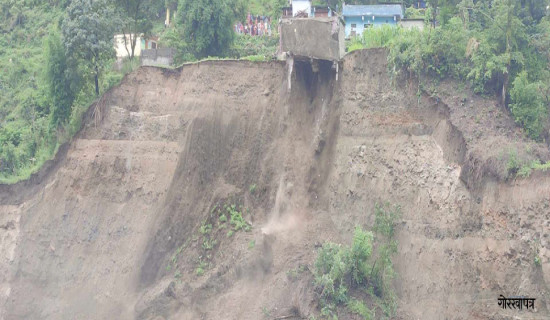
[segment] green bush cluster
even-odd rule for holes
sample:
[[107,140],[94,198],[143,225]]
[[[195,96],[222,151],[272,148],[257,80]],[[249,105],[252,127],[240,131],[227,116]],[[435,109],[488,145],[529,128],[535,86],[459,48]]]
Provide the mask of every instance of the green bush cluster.
[[[533,7],[528,11],[515,1],[495,0],[474,3],[466,0],[453,5],[447,4],[436,15],[439,25],[434,28],[426,26],[424,30],[406,30],[396,27],[385,26],[367,29],[362,36],[352,40],[349,47],[350,51],[362,48],[377,47],[387,47],[389,51],[388,64],[394,75],[416,76],[422,84],[428,79],[435,80],[451,77],[464,82],[469,82],[474,90],[479,93],[496,95],[502,103],[508,106],[516,122],[525,129],[527,135],[536,140],[548,139],[548,117],[550,101],[550,17],[546,13],[544,7]],[[417,11],[411,10],[406,11],[412,14]]]
[[46,5],[41,5],[35,10],[31,10],[30,5],[39,5],[20,1],[5,1],[1,0],[0,6],[2,17],[0,21],[0,175],[0,183],[12,183],[18,181],[20,176],[27,177],[51,157],[56,148],[56,130],[51,126],[49,117],[52,110],[48,92],[48,85],[44,76],[45,57],[42,40],[50,31],[49,25],[61,15],[62,11],[56,8],[45,9]]
[[243,217],[243,206],[233,203],[227,202],[222,205],[218,204],[213,207],[210,212],[209,218],[205,220],[199,229],[199,232],[207,239],[211,238],[213,226],[217,225],[216,232],[220,230],[228,228],[227,237],[231,237],[234,233],[242,230],[247,232],[251,230],[251,226]]
[[450,77],[465,78],[467,71],[465,67],[466,55],[466,48],[469,38],[464,32],[456,32],[462,28],[462,22],[457,18],[453,18],[447,25],[433,29],[427,27],[423,32],[417,29],[409,30],[405,30],[400,33],[396,33],[397,37],[388,45],[390,49],[389,61],[395,72],[399,72],[405,70],[411,74],[417,75],[423,75],[440,78],[449,76]]
[[254,57],[250,60],[258,60],[262,56],[264,60],[268,58],[272,58],[276,53],[279,43],[279,39],[277,35],[270,37],[266,36],[262,36],[238,35],[235,39],[232,50],[232,56],[237,58]]
[[315,283],[320,289],[321,305],[330,307],[332,309],[331,303],[339,304],[348,302],[348,288],[349,284],[357,285],[365,283],[370,279],[370,269],[367,264],[372,252],[373,238],[373,234],[356,226],[352,248],[329,242],[324,244],[319,252],[318,257],[315,263]]
[[[80,64],[66,55],[66,46],[59,30],[69,1],[55,1],[45,2],[26,0],[0,0],[0,13],[4,19],[0,20],[0,183],[13,183],[27,178],[41,167],[45,161],[52,159],[59,147],[80,129],[82,115],[95,98],[93,81],[81,77],[89,72]],[[130,63],[125,63],[122,72],[118,71],[111,67],[113,60],[105,60],[106,70],[98,83],[102,92],[120,82],[124,74],[136,67]]]
[[369,309],[365,304],[363,301],[358,300],[354,298],[352,298],[348,301],[347,305],[347,309],[348,308],[350,312],[357,314],[363,318],[365,320],[369,320],[374,319],[375,315],[374,311]]
[[507,172],[507,179],[512,179],[518,177],[522,178],[526,178],[530,176],[533,171],[547,171],[550,167],[550,161],[544,163],[537,159],[533,159],[533,156],[527,155],[518,155],[518,151],[515,149],[509,149],[506,155],[507,159],[506,158],[507,163],[506,168]]
[[[202,221],[198,229],[198,234],[195,234],[193,241],[199,240],[201,251],[195,272],[196,276],[202,276],[209,267],[213,251],[219,243],[219,238],[224,229],[228,228],[227,237],[231,237],[234,233],[242,230],[247,231],[251,231],[251,226],[242,216],[242,207],[236,204],[232,204],[229,201],[224,204],[217,204],[212,207],[206,219]],[[249,250],[255,246],[255,241],[249,241]],[[176,258],[181,251],[175,253]]]
[[538,170],[545,172],[550,169],[550,161],[545,163],[542,163],[538,160],[534,160],[521,166],[517,172],[517,176],[524,178],[526,178],[530,176],[533,171],[540,171]]
[[[249,223],[245,221],[240,210],[238,210],[238,206],[234,204],[230,205],[225,205],[224,207],[227,212],[228,213],[230,218],[229,220],[230,224],[235,232],[240,230],[249,231],[251,230],[251,227]],[[242,211],[242,206],[241,209]]]
[[[267,61],[271,60],[275,57],[279,43],[279,38],[276,33],[270,37],[266,36],[235,35],[231,46],[224,55],[225,59],[239,59],[254,61]],[[198,61],[190,47],[185,41],[182,41],[182,32],[180,26],[166,29],[163,33],[160,42],[162,46],[174,48],[176,52],[174,59],[174,64],[179,65],[188,62]],[[217,56],[201,57],[201,60],[219,60],[224,59]]]
[[[13,183],[27,178],[41,167],[45,161],[52,159],[61,144],[69,140],[80,128],[82,116],[86,109],[96,98],[96,92],[102,92],[119,83],[124,75],[137,67],[138,59],[125,62],[120,72],[113,67],[114,54],[110,44],[111,34],[136,27],[146,34],[156,24],[163,45],[176,49],[175,63],[195,60],[206,55],[245,58],[252,61],[263,61],[271,59],[276,50],[278,37],[237,37],[233,35],[231,25],[234,17],[243,20],[249,6],[262,14],[280,13],[280,7],[286,3],[280,0],[269,1],[259,0],[252,4],[239,0],[228,3],[221,1],[217,7],[211,3],[201,7],[195,1],[141,2],[141,6],[118,7],[122,2],[98,2],[54,0],[48,2],[33,0],[0,0],[0,183]],[[185,33],[183,29],[184,22],[181,15],[177,15],[173,28],[163,28],[164,5],[171,6],[173,13],[179,4],[183,7],[189,6],[196,10],[182,10],[180,14],[187,13],[196,21],[204,21],[204,17],[197,17],[198,10],[217,22],[206,22],[207,29],[190,25],[197,32]],[[85,22],[91,19],[94,23]]]
[[[288,0],[248,0],[248,9],[251,14],[256,15],[266,15],[271,17],[272,21],[276,21],[280,17],[282,12],[281,8],[288,5]],[[319,5],[320,1],[314,0],[312,5]],[[326,2],[320,5],[326,5]]]
[[383,25],[365,29],[361,36],[353,37],[348,45],[348,53],[359,49],[372,48],[387,47],[391,41],[397,38],[401,38],[405,36],[409,33],[409,30],[389,25]]
[[333,317],[336,309],[339,305],[347,306],[350,311],[359,314],[367,319],[374,316],[374,311],[367,308],[362,302],[351,296],[351,290],[361,290],[370,295],[377,301],[381,301],[381,308],[390,316],[395,310],[395,298],[391,285],[391,280],[394,276],[393,266],[391,258],[397,253],[397,242],[395,238],[395,224],[400,215],[400,207],[387,204],[381,205],[376,204],[375,209],[375,224],[372,232],[363,230],[359,225],[355,229],[351,246],[345,246],[329,242],[325,243],[319,251],[314,270],[315,284],[318,290],[322,315]]
[[176,53],[173,60],[174,65],[180,65],[186,62],[196,61],[196,59],[186,42],[182,41],[181,28],[177,25],[174,27],[168,28],[163,31],[160,36],[159,41],[159,45],[169,48],[173,48]]
[[195,270],[195,274],[200,277],[200,276],[204,275],[205,271],[205,270],[209,268],[209,263],[205,261],[201,258],[199,258],[196,269]]
[[524,127],[528,135],[534,138],[540,137],[543,132],[545,121],[547,120],[548,110],[544,100],[544,89],[545,85],[542,81],[529,82],[527,71],[523,71],[514,79],[510,93],[511,100],[510,109],[514,117],[516,122]]
[[429,19],[431,16],[431,8],[425,8],[427,9],[421,8],[415,8],[412,6],[405,8],[405,17],[408,19]]

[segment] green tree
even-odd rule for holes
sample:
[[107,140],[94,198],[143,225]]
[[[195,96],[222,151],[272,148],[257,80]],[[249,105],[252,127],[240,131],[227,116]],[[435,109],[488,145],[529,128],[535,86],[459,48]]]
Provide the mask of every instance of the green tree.
[[195,57],[200,58],[208,56],[223,56],[227,55],[234,39],[233,24],[236,18],[236,13],[233,8],[236,1],[212,0],[182,0],[179,5],[178,10],[177,22],[181,24],[183,28],[183,38],[188,44]]
[[522,72],[515,78],[510,94],[512,102],[510,105],[510,109],[517,123],[521,124],[525,129],[528,135],[534,139],[540,139],[543,129],[544,124],[547,120],[548,114],[547,108],[545,107],[543,95],[544,87],[543,83],[539,81],[535,82],[529,82],[528,75],[525,71]]
[[70,63],[65,53],[65,49],[62,42],[59,32],[53,31],[49,35],[45,42],[46,65],[45,72],[45,77],[52,105],[50,111],[52,115],[52,120],[55,125],[65,122],[70,115],[72,106],[79,81],[70,67]]
[[0,148],[0,171],[9,173],[10,174],[14,174],[18,161],[16,157],[16,150],[14,146],[11,142],[8,142],[3,144]]
[[[254,15],[266,15],[271,17],[272,21],[276,21],[282,14],[282,8],[289,5],[287,0],[254,0],[244,4],[244,13],[249,12]],[[242,17],[236,16],[240,19]]]
[[432,16],[431,18],[433,27],[437,26],[436,25],[437,19],[437,14],[440,4],[443,1],[441,0],[430,0],[429,3],[430,9],[431,7]]
[[85,73],[93,74],[96,95],[99,96],[99,80],[103,70],[107,61],[115,57],[114,47],[113,43],[114,31],[119,21],[115,14],[114,7],[106,0],[73,0],[67,9],[67,15],[62,24],[62,32],[66,50],[68,56],[77,60],[83,68]]
[[22,0],[13,0],[9,1],[2,5],[2,9],[5,21],[9,23],[9,27],[12,28],[19,26],[23,24],[25,20],[25,14],[24,12],[26,8],[26,3]]
[[117,0],[116,3],[117,7],[122,14],[121,18],[122,24],[122,30],[124,37],[125,47],[130,58],[130,59],[134,59],[137,40],[141,35],[148,36],[153,28],[152,19],[151,15],[152,15],[153,4],[151,0]]
[[170,9],[172,10],[176,10],[178,5],[178,1],[176,0],[165,0],[165,7]]
[[485,85],[490,84],[495,91],[500,91],[500,99],[503,106],[506,102],[507,92],[510,80],[523,68],[525,58],[524,54],[528,49],[528,37],[525,26],[515,13],[515,2],[511,0],[493,0],[490,8],[487,12],[483,8],[476,10],[481,16],[481,26],[479,32],[479,37],[480,41],[479,48],[472,53],[473,68],[469,75],[476,85],[479,91],[486,89]]
[[520,0],[519,3],[521,9],[519,13],[519,16],[524,22],[526,24],[538,23],[547,13],[547,8],[550,4],[549,0]]
[[470,18],[471,12],[474,6],[473,0],[461,0],[461,2],[457,4],[457,8],[459,13],[459,15],[463,22],[464,29],[468,29],[470,24]]

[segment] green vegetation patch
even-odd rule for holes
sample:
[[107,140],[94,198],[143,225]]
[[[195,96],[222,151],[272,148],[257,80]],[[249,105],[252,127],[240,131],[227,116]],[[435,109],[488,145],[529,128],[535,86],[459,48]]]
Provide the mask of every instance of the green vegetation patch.
[[538,159],[533,159],[533,156],[528,153],[530,152],[524,153],[520,156],[517,149],[512,148],[508,150],[505,156],[501,155],[501,158],[506,161],[507,179],[520,178],[527,178],[531,175],[533,171],[541,171],[546,172],[550,167],[550,161],[542,162]]
[[[251,224],[246,221],[243,217],[243,212],[249,210],[238,204],[228,201],[224,203],[222,202],[213,206],[210,210],[207,218],[201,222],[198,231],[200,235],[196,236],[196,240],[200,240],[200,245],[201,253],[195,274],[200,276],[208,269],[212,257],[212,253],[220,243],[219,239],[223,237],[226,228],[228,229],[224,236],[228,238],[233,236],[236,232],[243,231],[251,231]],[[248,249],[253,249],[256,241],[252,240],[248,244]]]
[[[351,246],[346,246],[329,242],[325,243],[319,251],[314,270],[314,281],[318,294],[321,311],[321,315],[334,318],[338,307],[346,307],[350,312],[358,314],[367,319],[374,317],[374,312],[378,308],[389,317],[396,311],[396,298],[390,283],[395,274],[393,269],[392,258],[397,252],[397,241],[395,237],[395,225],[400,216],[400,207],[386,204],[375,206],[375,223],[373,231],[366,231],[357,225],[355,229]],[[371,310],[358,297],[369,295],[374,304]]]
[[[69,50],[78,42],[88,49],[91,45],[76,39],[79,27],[88,28],[84,25],[70,24],[70,13],[89,3],[81,1],[60,1],[46,2],[17,0],[13,1],[0,0],[0,95],[0,183],[12,184],[30,177],[32,173],[37,172],[46,161],[52,159],[61,145],[69,140],[80,129],[82,116],[90,104],[97,99],[94,77],[90,77],[96,68],[99,72],[97,81],[98,91],[104,92],[121,81],[124,75],[137,67],[135,62],[123,64],[122,72],[114,69],[114,51],[111,44],[113,28],[107,24],[114,23],[118,20],[106,21],[107,17],[100,17],[97,30],[86,30],[95,35],[103,34],[102,40],[108,39],[107,54],[98,59],[88,57],[84,58],[78,56],[83,50]],[[106,8],[95,8],[101,11]]]
[[243,58],[248,56],[250,61],[252,58],[249,57],[257,57],[253,59],[258,59],[262,56],[262,61],[270,59],[275,55],[278,48],[279,42],[278,34],[277,36],[276,33],[273,37],[263,36],[237,35],[233,44],[232,53],[233,56]]
[[[508,108],[517,124],[523,128],[526,135],[535,140],[540,141],[549,140],[550,70],[550,18],[543,2],[531,3],[528,10],[517,1],[494,0],[473,2],[469,0],[452,2],[429,1],[430,5],[426,10],[406,9],[406,17],[425,18],[425,28],[409,30],[386,25],[367,29],[362,35],[351,40],[348,45],[348,51],[376,47],[385,47],[389,49],[388,66],[392,74],[406,77],[415,76],[422,86],[423,82],[437,81],[446,77],[470,84],[476,93],[494,95]],[[432,27],[435,18],[438,26]]]

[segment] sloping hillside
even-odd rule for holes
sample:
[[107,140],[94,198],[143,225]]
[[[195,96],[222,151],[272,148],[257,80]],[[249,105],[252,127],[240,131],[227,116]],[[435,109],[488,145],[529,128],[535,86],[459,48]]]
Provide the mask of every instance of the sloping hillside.
[[[310,270],[322,242],[350,243],[355,225],[372,226],[374,204],[387,201],[402,206],[402,219],[398,228],[399,250],[395,260],[399,319],[504,319],[508,318],[543,319],[550,316],[547,306],[550,260],[550,177],[537,172],[528,179],[506,181],[489,171],[491,158],[482,157],[483,138],[470,138],[473,130],[453,105],[453,94],[442,100],[420,96],[406,84],[393,85],[386,73],[386,53],[382,50],[367,50],[350,53],[342,63],[338,82],[330,64],[322,64],[316,74],[308,63],[296,63],[290,91],[284,62],[207,61],[171,70],[144,67],[129,75],[89,110],[83,130],[43,171],[26,182],[0,188],[0,319],[219,319],[306,318],[319,314]],[[502,310],[497,304],[498,295],[526,295],[537,299],[535,311]],[[487,130],[482,133],[504,144],[523,143],[511,134],[512,122],[504,121],[501,131]],[[479,106],[503,117],[508,116],[492,105]],[[543,158],[548,151],[534,145]]]

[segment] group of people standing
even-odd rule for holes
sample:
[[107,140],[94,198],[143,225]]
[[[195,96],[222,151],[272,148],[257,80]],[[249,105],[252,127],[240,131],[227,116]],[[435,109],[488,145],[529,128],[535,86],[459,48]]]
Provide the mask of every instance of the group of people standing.
[[248,13],[247,20],[245,24],[238,22],[235,26],[235,32],[238,34],[242,34],[254,36],[271,36],[272,33],[271,28],[271,21],[270,17],[262,16],[255,16]]

